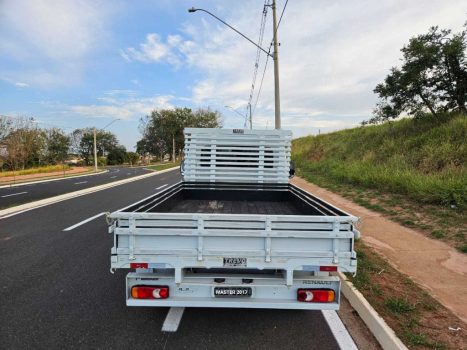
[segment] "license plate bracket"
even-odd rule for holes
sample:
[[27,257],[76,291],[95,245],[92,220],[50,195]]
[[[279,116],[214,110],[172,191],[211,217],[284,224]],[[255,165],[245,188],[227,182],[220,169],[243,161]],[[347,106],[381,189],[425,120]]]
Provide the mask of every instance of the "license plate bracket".
[[215,287],[214,290],[214,295],[215,297],[226,298],[247,298],[252,296],[252,288],[250,287]]

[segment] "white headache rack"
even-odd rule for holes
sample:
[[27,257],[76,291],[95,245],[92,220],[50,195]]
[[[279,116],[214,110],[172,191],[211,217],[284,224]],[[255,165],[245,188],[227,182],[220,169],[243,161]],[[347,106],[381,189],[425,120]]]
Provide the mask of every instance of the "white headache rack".
[[184,129],[185,143],[184,182],[236,182],[265,183],[287,183],[289,178],[292,132],[284,130],[256,130],[188,128]]

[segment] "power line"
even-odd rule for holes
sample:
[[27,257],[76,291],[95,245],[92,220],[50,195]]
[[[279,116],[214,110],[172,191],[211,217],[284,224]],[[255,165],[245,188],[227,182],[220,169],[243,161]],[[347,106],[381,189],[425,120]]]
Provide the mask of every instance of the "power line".
[[[249,99],[247,106],[247,115],[248,113],[248,107],[251,106],[251,102],[253,98],[254,90],[256,82],[257,75],[259,64],[260,56],[262,51],[258,48],[257,51],[255,62],[255,66],[253,76],[251,88]],[[265,0],[265,2],[263,8],[263,12],[260,26],[260,30],[258,42],[258,47],[260,47],[262,47],[262,44],[264,35],[264,31],[266,22],[267,12],[268,0]]]
[[267,66],[270,55],[269,54],[271,50],[271,48],[276,38],[277,32],[279,28],[283,15],[287,6],[289,0],[286,0],[286,2],[282,11],[278,24],[273,36],[273,40],[271,42],[269,47],[264,69],[260,86],[254,108],[252,112],[252,116],[254,114],[258,101],[261,91]]

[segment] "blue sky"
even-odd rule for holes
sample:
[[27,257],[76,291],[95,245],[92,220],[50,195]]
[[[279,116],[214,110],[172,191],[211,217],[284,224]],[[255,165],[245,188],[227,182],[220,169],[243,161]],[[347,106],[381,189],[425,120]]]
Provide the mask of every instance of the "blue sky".
[[[188,14],[187,9],[192,6],[210,10],[256,41],[258,37],[264,0],[246,1],[201,0],[179,1],[131,1],[2,0],[0,6],[0,114],[33,117],[41,123],[62,126],[69,132],[76,128],[92,126],[103,127],[116,118],[122,119],[109,127],[130,151],[139,138],[138,120],[153,109],[185,106],[195,108],[209,106],[223,112],[226,128],[241,128],[244,122],[239,115],[223,106],[229,105],[244,112],[249,97],[256,53],[254,46],[204,13]],[[366,1],[290,0],[279,31],[282,117],[283,129],[292,129],[295,137],[351,127],[370,117],[376,98],[372,91],[401,57],[400,50],[410,37],[427,31],[430,26],[437,25],[459,31],[467,19],[467,3],[463,1],[414,0],[410,1],[389,0],[384,2]],[[273,66],[269,61],[263,87],[254,116],[254,128],[273,128],[274,119]],[[272,37],[272,13],[268,12],[263,46],[267,47]],[[255,91],[255,101],[265,61],[262,54]],[[279,12],[286,0],[278,0]]]

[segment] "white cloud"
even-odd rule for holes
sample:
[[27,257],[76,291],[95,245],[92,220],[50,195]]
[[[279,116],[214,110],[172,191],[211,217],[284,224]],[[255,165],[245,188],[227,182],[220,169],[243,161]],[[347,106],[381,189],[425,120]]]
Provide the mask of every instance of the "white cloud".
[[0,80],[5,81],[11,84],[12,84],[20,89],[29,87],[29,84],[19,82],[15,82],[15,81],[9,78],[0,76]]
[[127,109],[114,106],[100,106],[92,105],[90,106],[72,106],[71,108],[76,114],[87,117],[98,118],[118,118],[123,120],[130,119],[133,113]]
[[180,66],[181,62],[176,53],[172,52],[172,48],[178,46],[182,39],[179,35],[169,35],[165,43],[162,40],[160,35],[155,33],[151,33],[146,36],[146,41],[140,44],[139,50],[132,47],[126,49],[120,52],[122,57],[128,61],[137,61],[145,63],[151,63],[166,62],[177,67]]
[[[99,97],[98,100],[106,104],[104,105],[79,105],[71,106],[69,109],[77,115],[93,118],[118,118],[124,120],[137,119],[145,115],[149,115],[154,109],[173,109],[174,107],[169,101],[173,100],[175,96],[169,95],[157,95],[149,98],[137,98],[129,96],[121,97]],[[109,95],[107,90],[104,94]]]

